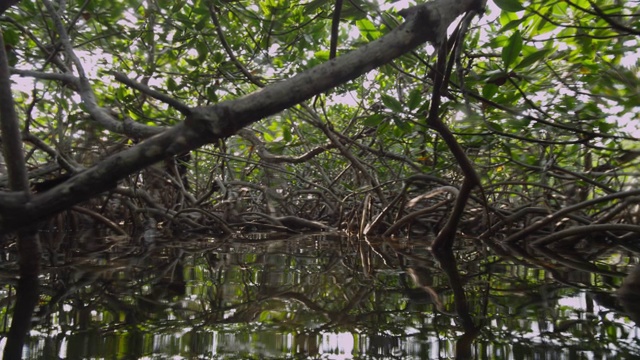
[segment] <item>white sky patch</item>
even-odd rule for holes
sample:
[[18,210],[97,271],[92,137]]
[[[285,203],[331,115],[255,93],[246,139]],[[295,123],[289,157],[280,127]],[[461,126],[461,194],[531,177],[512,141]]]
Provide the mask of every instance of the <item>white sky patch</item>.
[[[621,65],[627,68],[631,68],[638,67],[638,65],[640,65],[638,61],[640,58],[638,54],[636,53],[630,53],[626,55],[621,59],[620,64]],[[623,45],[626,47],[630,47],[634,48],[638,46],[638,40],[633,39],[635,40],[631,40],[625,41]]]
[[387,2],[380,4],[380,1],[377,1],[379,7],[381,11],[398,11],[414,5],[417,3],[414,1],[401,0],[399,1],[391,2]]

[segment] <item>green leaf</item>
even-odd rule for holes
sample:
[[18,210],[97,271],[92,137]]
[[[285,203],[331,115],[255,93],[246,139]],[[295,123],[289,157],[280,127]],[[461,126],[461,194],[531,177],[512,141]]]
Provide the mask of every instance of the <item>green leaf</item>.
[[314,0],[304,6],[304,12],[308,14],[312,14],[316,13],[316,10],[321,9],[325,4],[329,2],[329,0]]
[[595,127],[602,133],[608,133],[613,129],[614,129],[616,125],[605,121],[599,121],[595,123]]
[[535,32],[532,34],[536,35],[540,35],[554,30],[557,29],[557,26],[551,22],[550,22],[546,20],[552,16],[552,11],[550,10],[545,15],[540,17],[535,28]]
[[394,130],[394,134],[397,136],[401,136],[408,133],[412,131],[412,127],[409,122],[406,121],[402,119],[394,119],[394,125],[395,123],[396,127]]
[[213,103],[217,103],[219,100],[216,90],[216,88],[212,86],[208,86],[210,87],[207,87],[206,92],[207,99]]
[[410,110],[413,110],[419,107],[423,99],[422,92],[421,94],[421,89],[417,88],[410,92],[407,103],[407,105]]
[[381,96],[383,104],[388,108],[394,112],[399,113],[403,112],[403,105],[396,99],[395,98],[385,94]]
[[524,17],[518,19],[512,20],[501,28],[500,31],[501,32],[506,32],[512,29],[514,29],[521,25],[525,19],[526,20],[528,16],[522,16]]
[[167,89],[170,91],[175,91],[178,87],[178,85],[173,77],[169,77],[167,80]]
[[372,127],[376,127],[385,119],[385,115],[381,114],[375,114],[370,116],[369,116],[363,120],[363,125]]
[[323,61],[328,61],[329,59],[329,51],[327,50],[319,50],[314,53],[314,57],[318,60]]
[[210,23],[210,19],[206,17],[202,16],[199,21],[195,24],[194,28],[199,31],[201,30]]
[[2,36],[3,34],[3,38],[5,45],[15,46],[19,43],[20,35],[14,30],[9,28],[7,29],[3,29]]
[[195,43],[195,47],[198,54],[198,58],[197,56],[198,61],[202,61],[206,59],[206,58],[210,53],[209,48],[208,48],[206,43],[199,41]]
[[551,49],[544,49],[537,51],[530,54],[525,57],[514,69],[525,68],[533,64],[546,57],[551,51]]
[[487,99],[491,99],[498,91],[499,87],[496,85],[492,83],[488,83],[483,87],[482,92],[482,94],[483,98]]
[[263,135],[265,141],[268,142],[272,142],[274,140],[274,136],[270,133],[268,132],[264,132]]
[[522,5],[519,0],[494,0],[494,2],[498,7],[504,11],[511,12],[515,12],[525,10],[525,9]]
[[498,19],[500,26],[505,26],[511,22],[520,18],[517,13],[501,11],[499,16]]
[[505,68],[509,68],[515,61],[520,54],[522,47],[522,39],[520,31],[516,31],[509,39],[507,45],[503,47],[502,54],[502,59],[504,63]]
[[290,127],[286,126],[282,127],[283,139],[286,142],[291,142],[292,138],[291,130]]
[[487,126],[489,130],[502,133],[504,131],[503,127],[499,124],[498,123],[489,121],[488,123],[487,121]]
[[8,45],[6,46],[10,48],[7,48],[6,51],[7,59],[9,66],[15,66],[18,62],[19,59],[18,58],[16,52]]
[[341,18],[349,20],[356,20],[365,19],[370,12],[368,11],[370,7],[368,0],[352,0],[343,2],[343,7],[341,13]]
[[356,21],[356,25],[362,36],[363,37],[370,40],[374,40],[380,37],[381,33],[375,25],[368,19],[364,18]]
[[172,7],[171,10],[172,14],[173,13],[179,12],[185,4],[185,2],[181,1],[176,1]]

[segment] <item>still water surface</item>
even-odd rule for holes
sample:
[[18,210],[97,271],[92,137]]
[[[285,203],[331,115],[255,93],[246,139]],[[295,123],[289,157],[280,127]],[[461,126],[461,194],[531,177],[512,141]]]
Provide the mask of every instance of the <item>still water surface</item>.
[[[43,290],[32,329],[23,353],[25,359],[439,359],[460,358],[495,359],[628,359],[640,357],[640,333],[614,294],[624,276],[638,262],[632,251],[619,248],[590,249],[590,253],[572,251],[569,256],[557,251],[533,253],[463,241],[452,256],[436,260],[423,241],[370,239],[364,240],[322,234],[298,236],[255,235],[228,239],[162,240],[149,248],[126,241],[105,240],[106,246],[87,254],[87,250],[65,249],[53,254],[42,278]],[[15,294],[14,263],[4,263],[0,298],[2,331],[8,331]]]

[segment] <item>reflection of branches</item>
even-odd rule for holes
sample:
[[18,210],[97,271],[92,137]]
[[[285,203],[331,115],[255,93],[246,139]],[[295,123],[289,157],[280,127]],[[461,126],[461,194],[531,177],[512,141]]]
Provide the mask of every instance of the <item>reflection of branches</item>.
[[[272,331],[292,333],[312,331],[316,334],[340,331],[353,331],[369,337],[385,334],[405,339],[417,329],[420,334],[415,341],[426,345],[425,335],[447,341],[456,338],[456,356],[463,358],[478,335],[479,327],[472,316],[478,307],[477,292],[464,293],[485,284],[492,293],[488,300],[499,303],[484,313],[493,320],[506,322],[510,330],[518,326],[515,319],[505,319],[501,310],[502,300],[511,315],[520,310],[518,319],[531,320],[530,307],[550,306],[544,309],[550,311],[564,287],[547,276],[539,278],[528,270],[533,265],[558,278],[575,291],[596,289],[574,278],[573,269],[584,267],[577,275],[592,273],[589,262],[574,257],[536,263],[529,254],[512,252],[512,258],[495,258],[486,266],[492,268],[478,275],[476,268],[484,264],[480,258],[470,260],[462,255],[438,257],[440,271],[422,243],[385,239],[378,242],[355,241],[363,247],[359,250],[343,248],[347,240],[324,235],[284,237],[262,234],[249,239],[232,237],[222,241],[197,241],[184,243],[179,246],[192,250],[171,251],[171,247],[151,253],[145,258],[119,257],[108,265],[79,264],[58,269],[49,277],[58,281],[46,289],[52,300],[42,306],[41,324],[58,318],[56,313],[65,305],[74,305],[58,324],[67,332],[98,328],[107,332],[124,325],[137,324],[156,332],[169,332],[188,326],[198,332],[233,329],[240,332],[255,330],[257,326],[265,333]],[[453,299],[445,303],[455,315],[430,309],[445,308],[430,300],[422,289],[402,281],[412,269],[421,270],[419,283],[432,289],[441,297],[451,289]],[[490,325],[483,335],[490,338],[494,334],[512,340],[519,335],[500,333],[502,325]],[[562,319],[549,320],[545,311],[539,320],[564,332]],[[368,257],[369,275],[365,278],[361,266],[346,266],[361,261],[359,256]],[[66,321],[96,312],[98,317],[86,316],[82,322]],[[614,276],[615,272],[595,271],[596,274]],[[377,254],[367,253],[366,246],[372,248]],[[510,261],[527,265],[527,269]],[[108,322],[96,318],[114,319]],[[112,314],[126,314],[114,318]],[[73,292],[64,292],[73,286]],[[461,270],[467,274],[463,280]]]
[[450,315],[452,314],[448,313],[441,300],[437,292],[430,286],[430,281],[432,276],[433,268],[416,267],[408,267],[406,271],[409,275],[416,286],[417,286],[427,295],[438,311],[444,314]]
[[34,277],[22,276],[18,283],[16,302],[12,315],[12,321],[4,350],[4,358],[9,359],[18,359],[22,358],[23,348],[27,334],[30,328],[34,309],[38,303],[39,297],[39,282],[37,276]]
[[266,219],[271,223],[277,225],[283,226],[284,229],[288,229],[294,231],[299,231],[305,229],[315,231],[319,231],[336,230],[331,228],[326,225],[316,221],[309,220],[295,216],[284,216],[278,217],[270,216],[266,214],[257,212],[247,212],[247,213],[240,214],[244,216],[249,215],[254,215]]
[[556,251],[550,249],[544,248],[540,248],[535,250],[542,252],[546,256],[569,268],[574,270],[578,270],[588,274],[600,274],[610,276],[620,276],[624,274],[614,271],[610,271],[599,267],[590,262],[585,259],[581,258],[577,258],[571,259],[563,255]]
[[452,251],[440,251],[434,253],[435,258],[437,259],[443,271],[445,272],[454,295],[454,300],[456,311],[466,332],[471,332],[476,331],[476,327],[472,318],[469,312],[469,309],[459,272],[457,269],[457,263]]

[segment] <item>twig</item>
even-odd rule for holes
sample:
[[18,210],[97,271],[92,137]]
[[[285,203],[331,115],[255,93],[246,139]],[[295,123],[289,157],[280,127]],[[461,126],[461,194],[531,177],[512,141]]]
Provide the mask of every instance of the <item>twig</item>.
[[129,78],[125,75],[121,73],[115,73],[114,76],[116,80],[124,84],[141,92],[165,103],[174,108],[187,117],[191,112],[190,107],[184,104],[178,100],[165,94],[158,91],[152,89],[148,86],[142,83],[137,82]]

